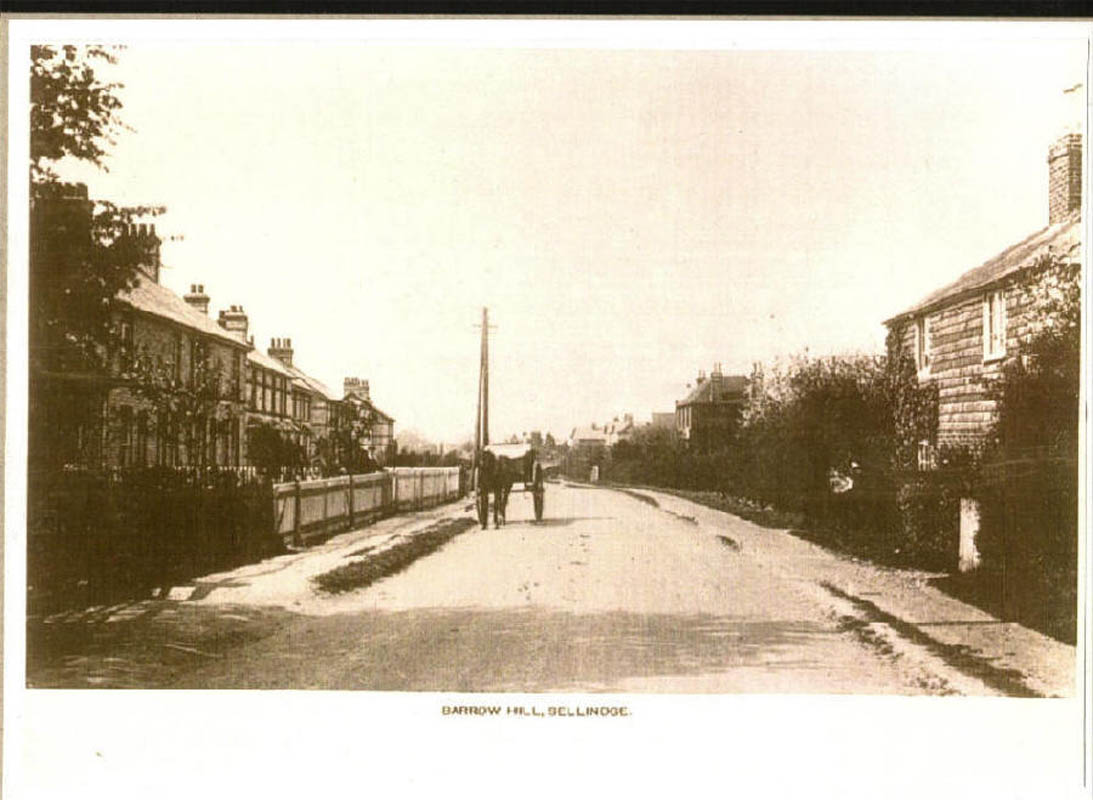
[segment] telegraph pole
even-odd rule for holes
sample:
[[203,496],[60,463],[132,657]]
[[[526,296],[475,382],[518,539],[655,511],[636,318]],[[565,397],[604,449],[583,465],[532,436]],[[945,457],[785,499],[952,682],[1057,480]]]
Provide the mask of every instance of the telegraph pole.
[[488,320],[488,309],[483,306],[481,328],[480,375],[478,393],[475,438],[475,463],[477,464],[478,455],[482,448],[489,444],[488,418],[489,401],[488,396],[488,333],[490,326]]
[[482,443],[483,447],[489,444],[488,418],[489,414],[489,393],[488,386],[489,382],[488,369],[488,309],[484,307],[482,311],[482,331],[480,376],[481,374],[481,397]]

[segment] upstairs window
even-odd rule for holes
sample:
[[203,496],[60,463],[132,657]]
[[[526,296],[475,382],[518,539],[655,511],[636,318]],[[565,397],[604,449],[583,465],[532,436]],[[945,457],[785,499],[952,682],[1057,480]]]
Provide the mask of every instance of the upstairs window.
[[118,461],[120,466],[124,467],[133,466],[133,445],[134,421],[133,408],[128,405],[121,405],[118,410],[119,445],[118,452]]
[[983,302],[983,357],[985,361],[1005,357],[1006,341],[1005,297],[1002,289],[985,294]]
[[920,375],[929,373],[930,365],[930,355],[931,345],[929,335],[929,327],[927,317],[921,317],[916,320],[915,327],[915,359],[916,367]]
[[118,343],[120,348],[121,364],[122,368],[127,370],[133,365],[134,351],[134,330],[132,318],[127,315],[120,319],[118,326]]

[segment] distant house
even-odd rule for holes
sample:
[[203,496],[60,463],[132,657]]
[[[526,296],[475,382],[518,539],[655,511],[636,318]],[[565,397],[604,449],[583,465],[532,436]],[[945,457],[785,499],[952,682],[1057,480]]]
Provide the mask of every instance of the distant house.
[[343,384],[343,403],[370,414],[373,421],[365,444],[371,458],[382,465],[386,461],[388,449],[395,443],[394,432],[394,419],[373,404],[370,397],[369,381],[354,377],[345,377]]
[[715,365],[708,379],[702,371],[698,375],[695,386],[685,399],[676,402],[675,425],[679,438],[690,446],[702,449],[708,449],[726,441],[738,423],[747,398],[747,377],[740,375],[722,375],[720,363]]
[[588,426],[578,426],[573,429],[568,442],[571,449],[581,451],[586,454],[593,454],[606,448],[608,439],[606,432],[594,423]]
[[605,426],[606,442],[607,446],[613,446],[617,444],[621,441],[628,441],[633,437],[636,427],[634,423],[633,414],[625,413],[621,421],[616,417],[612,422]]
[[972,444],[980,440],[993,423],[996,407],[987,390],[990,379],[1000,373],[1007,360],[1017,357],[1034,321],[1034,299],[1043,292],[1040,282],[1048,263],[1080,264],[1081,232],[1080,220],[1082,143],[1081,134],[1067,133],[1049,148],[1049,224],[929,295],[885,323],[907,353],[913,354],[920,382],[936,381],[939,399],[937,441],[919,443],[919,467],[931,465],[936,445]]
[[303,449],[310,464],[320,459],[319,443],[329,439],[339,419],[337,406],[340,400],[324,383],[306,373],[294,363],[294,351],[291,338],[273,338],[267,352],[269,356],[281,362],[292,376],[290,414],[293,425],[293,439]]

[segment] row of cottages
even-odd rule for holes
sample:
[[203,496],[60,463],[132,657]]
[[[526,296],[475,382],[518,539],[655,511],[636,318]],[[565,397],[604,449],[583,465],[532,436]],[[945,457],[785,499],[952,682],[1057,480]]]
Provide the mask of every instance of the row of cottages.
[[998,376],[1008,359],[1017,357],[1035,322],[1036,299],[1045,293],[1039,283],[1048,264],[1081,265],[1081,217],[1082,139],[1079,133],[1066,133],[1050,147],[1047,160],[1049,181],[1048,224],[885,322],[902,347],[914,357],[920,383],[937,382],[939,403],[936,440],[919,442],[918,468],[936,467],[938,446],[976,446],[991,428],[996,408],[988,390],[991,379]]
[[727,441],[738,424],[747,399],[748,378],[741,375],[724,375],[718,362],[707,378],[703,370],[698,373],[695,386],[684,399],[676,402],[675,427],[678,438],[688,446],[701,450],[713,448]]
[[[282,440],[296,444],[306,464],[315,464],[321,440],[331,440],[355,409],[368,408],[374,421],[373,432],[357,441],[378,465],[385,462],[392,444],[394,420],[371,404],[367,381],[347,377],[345,395],[341,397],[294,365],[290,339],[274,339],[266,353],[254,347],[247,314],[238,304],[221,311],[215,321],[208,316],[209,300],[204,285],[194,284],[183,298],[160,283],[160,242],[153,225],[132,226],[118,243],[140,254],[133,286],[120,292],[115,328],[119,341],[106,375],[92,374],[32,357],[31,384],[31,459],[36,467],[52,469],[68,467],[198,466],[253,467],[248,451],[248,432],[265,425],[277,431]],[[53,259],[74,257],[49,243],[63,239],[79,242],[90,234],[91,205],[84,184],[62,185],[32,206],[33,241],[45,243],[31,256],[48,265]]]

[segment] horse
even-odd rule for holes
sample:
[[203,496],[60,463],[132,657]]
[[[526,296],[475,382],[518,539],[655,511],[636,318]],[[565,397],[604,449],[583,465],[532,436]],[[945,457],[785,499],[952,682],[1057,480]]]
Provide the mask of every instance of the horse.
[[[482,492],[487,497],[492,492],[494,496],[494,524],[497,529],[505,524],[505,516],[508,500],[512,486],[520,472],[522,461],[496,455],[488,450],[484,450],[481,455],[479,478]],[[483,521],[482,528],[486,528],[487,524]]]

